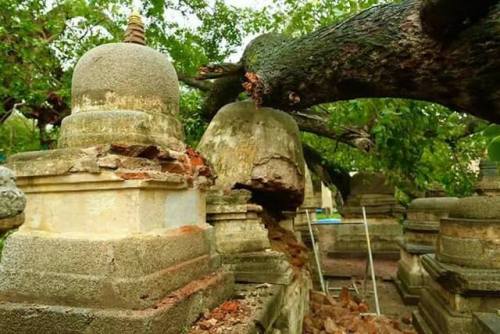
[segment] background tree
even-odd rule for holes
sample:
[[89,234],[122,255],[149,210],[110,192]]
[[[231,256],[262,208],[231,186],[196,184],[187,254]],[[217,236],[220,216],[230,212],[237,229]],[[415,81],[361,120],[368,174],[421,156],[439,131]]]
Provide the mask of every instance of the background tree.
[[[483,155],[485,140],[481,134],[487,123],[434,104],[405,100],[383,99],[362,99],[327,104],[291,111],[303,133],[303,140],[315,172],[325,180],[340,187],[345,183],[346,171],[365,170],[384,171],[405,191],[412,194],[436,181],[444,185],[453,194],[469,193],[475,176],[468,162]],[[223,1],[193,0],[157,0],[146,2],[141,10],[147,23],[146,37],[149,45],[167,54],[175,66],[183,83],[181,90],[181,113],[188,143],[194,147],[219,106],[239,98],[246,98],[242,86],[241,69],[229,66],[234,72],[223,79],[199,81],[195,79],[200,66],[213,63],[226,63],[239,57],[235,55],[252,36],[270,32],[282,34],[284,40],[299,39],[323,27],[334,25],[373,5],[393,2],[376,0],[340,1],[275,0],[266,8],[242,8],[232,6]],[[0,123],[15,111],[36,120],[37,134],[27,132],[42,148],[53,145],[61,121],[69,112],[70,81],[73,67],[80,56],[86,51],[99,44],[121,40],[126,17],[131,7],[130,1],[120,0],[23,1],[5,0],[6,8],[0,14],[0,72],[2,76],[0,90]],[[15,145],[3,151],[8,153],[35,148],[30,145]],[[214,68],[206,65],[202,74],[209,77]],[[1,141],[4,148],[9,141]]]

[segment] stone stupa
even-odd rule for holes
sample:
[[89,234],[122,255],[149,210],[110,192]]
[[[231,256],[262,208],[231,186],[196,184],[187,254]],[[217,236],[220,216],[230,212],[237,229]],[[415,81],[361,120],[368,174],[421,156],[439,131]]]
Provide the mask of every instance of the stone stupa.
[[407,211],[407,217],[403,224],[404,234],[398,241],[401,248],[401,257],[399,261],[396,282],[398,289],[405,303],[410,304],[417,304],[420,294],[428,275],[421,263],[421,256],[425,254],[431,254],[435,253],[437,241],[439,235],[440,219],[448,217],[449,210],[456,204],[459,198],[451,197],[428,197],[415,199],[411,202]]
[[377,256],[384,256],[395,259],[399,258],[399,248],[396,239],[402,235],[402,229],[400,222],[406,209],[398,203],[395,197],[395,187],[389,183],[385,176],[379,173],[371,173],[359,172],[352,177],[350,183],[350,192],[343,207],[339,210],[342,216],[342,222],[336,230],[336,241],[331,252],[338,255],[357,256],[365,256],[367,251],[364,227],[361,223],[363,218],[362,209],[363,205],[366,211],[367,221],[369,225],[372,251]]
[[7,239],[0,265],[0,333],[121,333],[180,333],[205,310],[219,304],[232,294],[233,282],[232,275],[220,269],[220,260],[213,248],[213,229],[205,221],[205,190],[210,184],[210,171],[201,156],[184,145],[181,125],[177,118],[179,99],[179,88],[175,71],[165,55],[145,46],[143,25],[138,15],[131,15],[125,42],[101,45],[87,52],[76,65],[72,83],[72,114],[63,121],[58,149],[18,154],[9,159],[8,164],[17,174],[19,186],[27,195],[24,225]]
[[473,196],[459,199],[450,210],[448,218],[441,219],[439,236],[436,248],[436,254],[427,254],[422,256],[422,263],[423,267],[429,275],[422,293],[418,309],[414,314],[414,323],[418,332],[422,334],[488,333],[497,333],[500,326],[497,312],[500,306],[500,196]]

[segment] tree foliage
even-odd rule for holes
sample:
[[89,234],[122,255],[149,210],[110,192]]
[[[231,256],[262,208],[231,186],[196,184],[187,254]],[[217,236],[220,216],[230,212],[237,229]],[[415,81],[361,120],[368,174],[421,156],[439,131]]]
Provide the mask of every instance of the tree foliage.
[[[54,137],[46,130],[60,125],[61,119],[69,113],[70,83],[73,68],[78,58],[86,51],[99,44],[121,40],[127,15],[132,4],[130,0],[3,0],[4,7],[0,14],[0,71],[2,75],[0,87],[0,125],[15,110],[37,121],[38,131],[25,132],[26,138],[10,143],[6,138],[6,125],[1,125],[2,148],[7,154],[52,145]],[[442,183],[450,193],[463,194],[471,191],[475,176],[469,162],[482,156],[486,141],[481,132],[485,127],[485,123],[434,104],[394,99],[370,99],[348,101],[314,107],[309,112],[325,120],[330,131],[341,132],[346,129],[359,129],[367,132],[372,143],[369,153],[340,141],[303,133],[303,141],[320,152],[324,160],[348,170],[363,170],[384,171],[405,191],[412,194],[434,182]],[[165,53],[173,63],[181,77],[194,76],[200,66],[235,58],[242,45],[258,34],[266,32],[278,32],[290,36],[300,36],[328,24],[339,22],[371,6],[390,1],[374,0],[270,0],[270,5],[263,8],[233,6],[222,0],[152,0],[144,3],[141,9],[147,25],[146,36],[149,45]],[[184,84],[181,88],[181,113],[188,144],[195,146],[207,124],[203,108],[205,93]],[[492,147],[498,146],[499,140],[491,140]]]

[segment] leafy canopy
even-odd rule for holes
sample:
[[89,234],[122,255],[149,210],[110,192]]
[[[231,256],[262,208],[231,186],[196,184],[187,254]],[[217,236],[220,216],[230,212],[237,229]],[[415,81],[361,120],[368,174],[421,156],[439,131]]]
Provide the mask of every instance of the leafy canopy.
[[[3,0],[3,9],[0,13],[0,122],[1,151],[5,154],[40,148],[39,142],[50,143],[57,137],[57,131],[45,131],[53,125],[56,129],[68,111],[72,70],[77,60],[83,53],[97,45],[121,40],[127,16],[132,6],[132,0]],[[329,127],[340,130],[347,127],[358,127],[367,130],[374,142],[374,149],[368,154],[338,142],[308,134],[303,135],[303,141],[322,153],[324,159],[350,170],[364,170],[383,171],[408,192],[423,189],[434,182],[442,184],[450,193],[465,194],[471,191],[475,176],[470,164],[472,160],[482,157],[486,141],[480,131],[485,127],[484,123],[429,103],[391,99],[345,101],[314,108],[312,111],[327,117]],[[237,60],[243,46],[253,37],[265,32],[278,32],[293,36],[299,36],[322,26],[340,21],[368,7],[390,1],[372,0],[269,0],[269,5],[261,8],[248,6],[244,7],[231,5],[229,1],[215,0],[151,0],[143,3],[141,10],[146,19],[148,45],[166,53],[180,74],[193,76],[200,65],[227,60]],[[195,146],[207,124],[201,117],[203,93],[183,85],[180,107],[188,143]],[[15,110],[36,121],[40,134],[34,128],[29,131],[20,130],[24,127],[16,123],[8,126],[4,122]],[[490,140],[490,158],[500,158],[500,140],[497,135]],[[16,134],[16,141],[8,140],[13,130]]]

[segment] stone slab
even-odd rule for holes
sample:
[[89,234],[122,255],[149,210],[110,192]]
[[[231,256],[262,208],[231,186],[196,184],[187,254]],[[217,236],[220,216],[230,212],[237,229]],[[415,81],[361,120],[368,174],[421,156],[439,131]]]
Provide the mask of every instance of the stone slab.
[[424,289],[422,293],[418,310],[413,313],[413,323],[415,328],[419,334],[442,334],[473,333],[471,324],[472,320],[471,314],[464,313],[452,312],[447,305],[427,289]]
[[[198,189],[185,189],[182,179],[170,180],[125,180],[121,178],[114,172],[102,172],[98,174],[74,173],[69,175],[25,177],[19,178],[19,186],[26,193],[28,200],[25,212],[26,218],[21,230],[84,234],[125,235],[131,233],[145,232],[189,225],[199,225],[205,223],[205,195]],[[179,212],[183,213],[180,217]]]
[[16,232],[7,239],[0,268],[0,299],[19,302],[36,302],[46,304],[56,304],[62,300],[69,306],[110,307],[124,307],[145,308],[153,304],[171,291],[178,288],[193,279],[209,273],[220,265],[218,256],[214,256],[210,247],[211,228],[206,229],[186,227],[156,235],[138,235],[125,238],[103,238],[95,240],[64,238],[54,234]]
[[234,273],[236,282],[258,283],[287,284],[291,282],[293,275],[293,271],[289,262],[283,253],[274,251],[263,251],[259,252],[251,252],[228,255],[222,255],[221,258],[224,268]]
[[215,245],[218,252],[222,254],[233,254],[237,253],[261,251],[270,248],[270,244],[267,230],[261,222],[257,220],[241,221],[218,222],[214,223]]
[[440,282],[449,292],[464,294],[471,294],[489,296],[500,296],[500,270],[494,269],[480,269],[468,268],[451,264],[446,264],[436,260],[434,254],[427,254],[422,256],[422,263],[424,268],[429,274],[433,281]]
[[497,313],[473,313],[473,328],[474,334],[496,334],[500,333],[500,315]]
[[5,334],[86,334],[90,333],[97,334],[179,334],[185,330],[207,309],[217,306],[232,295],[234,286],[231,274],[221,272],[192,281],[185,286],[173,292],[153,306],[144,310],[87,308],[31,304],[0,302],[0,333]]

